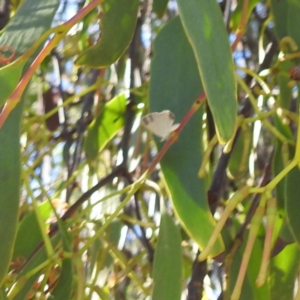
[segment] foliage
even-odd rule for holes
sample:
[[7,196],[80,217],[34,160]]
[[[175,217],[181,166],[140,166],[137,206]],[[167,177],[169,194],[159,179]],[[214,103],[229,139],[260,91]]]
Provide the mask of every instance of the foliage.
[[[74,2],[24,0],[5,2],[3,9],[8,24],[0,23],[3,29],[0,38],[0,102],[2,109],[0,116],[0,238],[0,270],[1,298],[7,299],[179,299],[186,294],[189,299],[216,299],[218,294],[223,299],[300,299],[300,291],[294,294],[300,259],[298,183],[300,179],[300,138],[298,109],[300,70],[298,49],[300,45],[299,24],[300,5],[296,0],[244,1],[181,0],[175,1],[154,0],[150,1],[92,0],[74,6]],[[166,142],[151,136],[151,126],[140,120],[149,112],[164,112],[148,116],[148,121],[156,115],[156,126],[171,126],[173,113],[176,123]]]

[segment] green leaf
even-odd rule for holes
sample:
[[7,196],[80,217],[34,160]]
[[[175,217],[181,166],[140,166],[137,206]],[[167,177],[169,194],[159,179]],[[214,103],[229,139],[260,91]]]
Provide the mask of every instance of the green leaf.
[[218,137],[221,143],[225,143],[232,138],[235,129],[237,110],[237,96],[236,83],[232,57],[227,34],[220,8],[217,1],[207,0],[178,0],[179,13],[182,20],[183,26],[194,51],[196,58],[203,85],[214,120]]
[[78,57],[75,63],[78,65],[83,65],[102,68],[110,65],[119,59],[128,47],[133,36],[135,29],[137,19],[137,15],[139,0],[106,0],[101,4],[103,13],[104,15],[100,23],[101,36],[97,44],[89,48]]
[[287,2],[299,7],[300,9],[300,2],[297,0],[288,0]]
[[290,244],[295,242],[295,239],[291,231],[288,220],[286,215],[283,220],[283,222],[279,232],[279,237],[286,243]]
[[300,46],[300,38],[299,31],[300,21],[299,16],[300,12],[300,8],[299,3],[298,5],[296,1],[286,1],[289,3],[285,5],[289,6],[288,7],[287,24],[288,31],[288,35],[294,39],[298,46],[298,49]]
[[[291,231],[291,229],[286,215],[283,217],[281,216],[282,219],[280,228],[279,228],[278,232],[278,236],[274,244],[272,252],[273,255],[276,255],[282,251],[287,245],[296,243],[295,242],[295,239]],[[278,222],[277,220],[277,224],[278,224],[280,220],[280,216]]]
[[[62,263],[60,275],[56,285],[51,294],[50,300],[51,299],[55,299],[59,300],[62,299],[66,300],[71,299],[73,284],[73,263],[72,258],[68,257],[69,258],[64,258]],[[66,226],[62,221],[58,220],[59,224],[59,227],[61,235],[63,242],[63,249],[64,251],[69,253],[71,252],[72,242],[72,238],[71,234],[67,231]]]
[[[294,149],[290,149],[289,145],[281,143],[279,140],[276,140],[274,144],[274,153],[272,161],[272,171],[274,177],[278,175],[284,168],[294,155]],[[285,201],[286,178],[283,178],[276,186],[276,193],[277,205],[278,209],[282,212],[284,211]],[[283,123],[281,118],[276,114],[274,116],[274,122],[276,129],[286,137],[291,140],[293,140],[293,135],[289,126],[284,124]]]
[[300,191],[300,171],[298,167],[295,167],[290,171],[286,177],[286,194],[285,204],[286,212],[289,224],[292,232],[298,244],[300,244],[300,230],[299,232],[300,224],[300,220],[299,216],[300,208],[300,203],[299,199]]
[[171,217],[166,212],[162,213],[158,240],[155,252],[153,268],[153,277],[154,287],[152,297],[153,300],[172,300],[181,299],[182,262],[181,239],[179,229],[175,225]]
[[[13,249],[17,231],[18,213],[20,194],[20,178],[21,174],[20,167],[20,123],[22,115],[22,102],[15,108],[6,121],[0,132],[0,191],[1,195],[0,200],[0,218],[1,222],[0,231],[1,240],[0,255],[0,286],[6,275],[13,252]],[[5,45],[13,47],[17,52],[17,56],[25,52],[44,32],[50,28],[53,17],[57,9],[59,2],[55,0],[44,1],[26,0],[18,10],[6,28],[0,39],[0,46]],[[5,89],[5,95],[12,93],[17,80],[10,78]],[[15,77],[20,72],[20,68],[12,69]],[[0,102],[7,100],[2,97]]]
[[[280,173],[284,168],[284,163],[282,155],[282,143],[276,141],[274,149],[274,153],[272,161],[272,171],[274,175],[273,174],[274,177]],[[277,205],[279,209],[283,209],[285,204],[285,178],[283,178],[276,186],[275,191],[276,189],[276,193]]]
[[156,15],[160,18],[162,18],[166,11],[168,2],[170,0],[153,0],[153,12],[157,14]]
[[295,244],[293,244],[288,246],[278,255],[271,259],[270,266],[270,272],[271,298],[273,300],[286,300],[293,299],[294,295],[294,287],[296,278],[299,270],[300,256],[299,247]]
[[124,94],[122,94],[115,97],[106,104],[103,109],[100,113],[98,117],[91,123],[88,129],[88,133],[84,145],[85,152],[88,160],[94,160],[98,154],[106,145],[117,133],[124,125],[125,121],[124,117],[126,109],[126,104],[127,100]]
[[72,294],[73,280],[74,275],[73,271],[73,267],[72,258],[65,258],[62,263],[61,272],[59,279],[49,299],[55,299],[59,300],[62,299],[66,300],[71,299]]
[[1,92],[0,97],[0,106],[4,105],[4,104],[9,96],[11,95],[13,91],[16,87],[19,82],[23,68],[26,62],[27,61],[23,61],[19,63],[13,63],[6,66],[2,68],[0,68],[0,88]]
[[[213,231],[215,223],[210,212],[206,197],[206,188],[204,180],[198,179],[198,172],[202,158],[202,110],[198,110],[194,115],[183,130],[179,138],[178,142],[174,143],[162,159],[161,164],[163,174],[171,196],[172,201],[176,214],[185,230],[198,244],[201,249],[205,246]],[[191,47],[185,35],[179,18],[178,17],[170,21],[159,33],[154,44],[154,58],[151,65],[150,96],[150,111],[157,112],[167,109],[171,110],[175,114],[176,122],[180,122],[202,91],[202,87],[194,55]],[[221,237],[217,242],[211,254],[213,256],[220,253],[225,249]],[[157,142],[158,148],[161,148],[161,142]]]
[[288,17],[289,6],[288,1],[285,1],[271,0],[271,6],[275,28],[275,32],[277,36],[277,38],[281,40],[284,37],[288,35],[287,23]]
[[8,298],[7,297],[4,289],[1,289],[0,294],[0,300],[7,300]]
[[[39,229],[38,231],[39,225],[36,216],[35,212],[31,211],[22,221],[19,226],[19,227],[15,244],[13,256],[13,262],[19,257],[27,258],[32,252],[35,248],[43,239]],[[52,210],[51,206],[49,202],[44,202],[38,206],[39,211],[40,209],[40,214],[44,222],[48,219],[50,215]]]
[[[274,116],[274,122],[277,130],[287,138],[293,141],[294,137],[293,138],[293,134],[289,126],[283,123],[283,119],[276,114]],[[290,157],[291,159],[294,154],[294,152],[291,156],[290,154]]]

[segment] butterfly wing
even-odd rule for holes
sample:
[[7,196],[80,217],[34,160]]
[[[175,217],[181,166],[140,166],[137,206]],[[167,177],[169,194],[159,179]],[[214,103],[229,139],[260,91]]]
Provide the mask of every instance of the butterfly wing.
[[174,129],[173,129],[174,117],[173,113],[167,110],[166,110],[159,113],[157,112],[151,113],[145,116],[142,120],[142,124],[150,131],[154,134],[160,137],[164,140],[168,137],[170,133],[178,127],[178,126]]

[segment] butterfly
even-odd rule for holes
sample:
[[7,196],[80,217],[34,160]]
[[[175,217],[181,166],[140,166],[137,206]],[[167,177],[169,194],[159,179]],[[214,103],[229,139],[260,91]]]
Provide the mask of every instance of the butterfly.
[[172,132],[178,128],[180,124],[173,124],[175,119],[175,117],[173,113],[168,110],[165,110],[161,112],[154,112],[147,115],[143,117],[142,122],[143,126],[151,132],[161,138],[161,142],[167,139]]

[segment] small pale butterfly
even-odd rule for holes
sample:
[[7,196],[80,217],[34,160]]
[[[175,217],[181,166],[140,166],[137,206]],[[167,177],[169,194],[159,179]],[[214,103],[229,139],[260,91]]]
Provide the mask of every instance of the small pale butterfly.
[[142,123],[145,127],[147,129],[154,134],[161,138],[162,141],[167,139],[171,133],[172,132],[178,128],[180,124],[173,124],[175,118],[173,113],[168,110],[165,110],[161,112],[154,112],[147,115],[142,119]]

